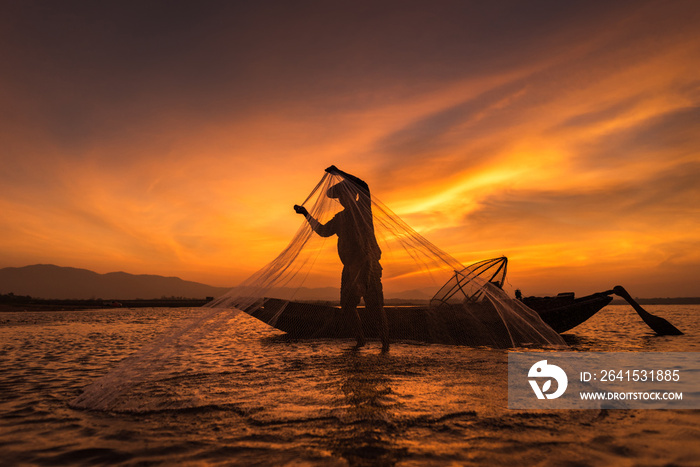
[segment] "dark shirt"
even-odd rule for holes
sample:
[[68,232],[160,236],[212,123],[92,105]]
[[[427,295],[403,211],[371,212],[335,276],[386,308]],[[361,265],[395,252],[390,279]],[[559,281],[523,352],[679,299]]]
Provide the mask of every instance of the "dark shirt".
[[341,261],[345,266],[352,265],[360,265],[369,261],[379,261],[381,254],[374,232],[371,207],[369,197],[364,194],[360,194],[359,199],[355,204],[339,212],[327,224],[321,224],[313,218],[309,218],[310,225],[316,233],[323,237],[338,236],[338,253]]

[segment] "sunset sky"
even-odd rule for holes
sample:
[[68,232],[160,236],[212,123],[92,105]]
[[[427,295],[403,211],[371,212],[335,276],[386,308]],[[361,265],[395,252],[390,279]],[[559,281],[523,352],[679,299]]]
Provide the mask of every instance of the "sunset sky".
[[527,294],[601,291],[621,283],[636,297],[700,295],[700,1],[409,1],[219,1],[5,1],[0,8],[0,163],[0,267],[46,263],[91,269],[101,273],[120,271],[174,276],[218,286],[233,286],[276,256],[302,224],[291,206],[304,200],[331,163],[365,179],[376,196],[424,236],[465,264],[503,254],[510,258],[509,281]]

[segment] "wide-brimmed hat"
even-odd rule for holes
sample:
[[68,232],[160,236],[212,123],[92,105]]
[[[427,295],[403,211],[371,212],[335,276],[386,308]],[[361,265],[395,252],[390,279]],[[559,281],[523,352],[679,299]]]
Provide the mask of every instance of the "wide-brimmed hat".
[[345,193],[351,195],[356,194],[357,190],[354,185],[346,180],[344,180],[328,188],[326,195],[330,198],[339,198],[342,193]]

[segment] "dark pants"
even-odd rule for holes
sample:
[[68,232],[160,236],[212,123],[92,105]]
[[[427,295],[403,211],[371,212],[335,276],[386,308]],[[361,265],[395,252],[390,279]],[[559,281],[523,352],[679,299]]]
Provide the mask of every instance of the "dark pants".
[[380,335],[383,345],[388,345],[388,323],[384,307],[383,287],[381,282],[382,268],[378,261],[371,261],[358,264],[344,265],[341,280],[341,307],[344,314],[352,320],[358,343],[364,342],[364,337],[361,320],[357,308],[361,299],[364,298],[367,310],[371,313],[378,313],[380,318]]

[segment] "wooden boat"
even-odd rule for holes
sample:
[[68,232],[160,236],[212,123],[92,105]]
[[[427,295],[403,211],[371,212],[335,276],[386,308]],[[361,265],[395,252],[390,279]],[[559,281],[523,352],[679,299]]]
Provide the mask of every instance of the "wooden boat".
[[[385,306],[391,340],[409,340],[425,342],[445,342],[469,345],[491,345],[495,336],[508,335],[501,321],[494,319],[485,326],[483,321],[477,322],[458,305],[450,308],[442,307],[438,313],[427,306]],[[251,316],[269,324],[295,338],[354,338],[355,334],[352,323],[339,307],[312,303],[294,302],[270,298],[262,305],[247,311]],[[581,324],[610,303],[612,297],[601,292],[576,299],[571,292],[551,297],[525,297],[522,302],[539,314],[543,321],[560,334]],[[379,338],[379,316],[360,306],[359,311],[365,336],[371,338]]]
[[[478,262],[456,273],[431,299],[431,306],[385,306],[388,323],[389,336],[391,340],[407,340],[477,346],[483,345],[502,347],[510,347],[513,330],[507,329],[500,314],[489,301],[478,299],[486,287],[503,288],[507,269],[507,257],[501,257]],[[355,338],[353,322],[337,307],[267,298],[245,310],[250,315],[296,338]],[[564,332],[585,321],[611,301],[609,294],[596,294],[577,299],[570,293],[550,297],[528,297],[518,302],[517,307],[525,305],[538,313],[544,322],[557,332]],[[365,337],[374,338],[379,337],[380,317],[362,307],[358,308]],[[479,287],[472,288],[468,285],[476,277],[482,278]]]
[[[501,257],[478,262],[459,271],[437,292],[430,302],[430,306],[385,306],[390,339],[477,346],[510,347],[515,329],[507,329],[499,312],[489,300],[482,300],[483,293],[488,288],[502,289],[507,271],[507,257]],[[662,318],[651,315],[641,308],[620,285],[614,289],[577,298],[573,293],[563,293],[553,297],[535,297],[517,298],[502,298],[498,300],[519,302],[506,307],[513,308],[525,306],[538,314],[542,320],[557,333],[566,332],[584,322],[611,302],[613,294],[619,295],[629,302],[652,329],[662,335],[677,335],[683,333]],[[337,307],[267,298],[245,310],[250,315],[296,338],[355,338],[355,332],[352,321]],[[359,312],[365,337],[374,338],[379,337],[379,315],[359,306]],[[529,342],[527,334],[520,334],[514,341]],[[472,281],[478,277],[477,286],[472,288]]]

